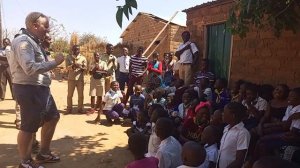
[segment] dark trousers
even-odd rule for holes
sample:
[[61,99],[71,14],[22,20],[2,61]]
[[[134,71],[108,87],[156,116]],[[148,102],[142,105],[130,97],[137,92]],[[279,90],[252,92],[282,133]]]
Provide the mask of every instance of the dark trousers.
[[143,76],[136,77],[136,76],[131,75],[129,79],[127,92],[126,93],[124,100],[124,102],[125,106],[129,98],[129,95],[130,97],[133,93],[133,88],[135,84],[140,85],[142,85],[143,80]]
[[119,81],[120,90],[124,91],[125,87],[125,82],[128,86],[129,77],[129,73],[127,73],[119,72],[118,83]]
[[9,68],[7,68],[7,69],[0,73],[0,80],[1,78],[0,87],[0,97],[1,99],[5,99],[6,89],[7,81],[9,84],[10,88],[12,95],[12,96],[14,100],[14,96],[12,92],[12,81],[11,74]]

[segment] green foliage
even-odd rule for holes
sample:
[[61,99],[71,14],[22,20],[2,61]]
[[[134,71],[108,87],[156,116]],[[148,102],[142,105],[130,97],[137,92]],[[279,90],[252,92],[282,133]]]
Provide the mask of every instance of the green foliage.
[[122,28],[123,14],[125,15],[128,20],[129,18],[129,14],[132,15],[132,8],[138,9],[137,8],[137,1],[135,0],[125,0],[125,5],[121,6],[118,6],[118,9],[116,14],[116,18],[117,22],[120,27],[121,28]]
[[270,27],[274,33],[275,36],[278,37],[280,36],[283,30],[291,30],[295,33],[299,30],[300,24],[300,0],[237,0],[236,3],[230,12],[230,16],[229,17],[228,22],[230,26],[230,29],[233,34],[238,34],[241,38],[245,37],[248,31],[250,26],[254,25],[254,27],[259,29],[266,28]]

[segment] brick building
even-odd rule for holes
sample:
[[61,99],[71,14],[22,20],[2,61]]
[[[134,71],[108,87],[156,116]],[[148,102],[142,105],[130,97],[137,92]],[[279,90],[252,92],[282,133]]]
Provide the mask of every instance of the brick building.
[[[135,18],[128,26],[122,34],[121,36],[123,44],[134,45],[133,54],[138,46],[142,46],[146,49],[148,46],[162,29],[168,21],[159,17],[155,16],[151,14],[140,12]],[[147,57],[150,54],[155,50],[159,52],[161,57],[165,52],[175,52],[177,48],[182,41],[181,37],[181,33],[185,30],[185,26],[182,26],[171,22],[146,54]]]
[[272,84],[285,83],[292,87],[299,86],[300,82],[300,33],[294,34],[288,31],[283,32],[280,38],[276,38],[271,30],[250,30],[246,37],[242,39],[235,35],[233,36],[225,29],[226,23],[229,16],[229,12],[234,2],[233,0],[216,0],[218,1],[209,2],[184,10],[187,15],[187,29],[192,33],[192,40],[198,44],[201,50],[201,56],[209,59],[211,64],[210,68],[220,77],[225,77],[232,82],[241,79],[248,80],[260,84]]

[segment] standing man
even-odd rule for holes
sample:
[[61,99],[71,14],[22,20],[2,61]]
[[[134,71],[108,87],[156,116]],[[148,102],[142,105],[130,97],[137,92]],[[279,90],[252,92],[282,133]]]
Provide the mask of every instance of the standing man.
[[18,144],[19,154],[21,161],[19,168],[44,168],[38,165],[31,157],[31,149],[33,133],[37,132],[38,128],[42,125],[41,136],[41,148],[39,153],[36,157],[38,162],[56,162],[60,160],[60,158],[52,154],[50,150],[50,144],[59,118],[59,114],[54,100],[50,92],[49,86],[51,82],[49,70],[53,69],[63,62],[64,58],[62,54],[57,55],[54,60],[50,61],[47,58],[43,53],[40,45],[45,36],[49,31],[49,18],[45,15],[39,12],[31,12],[26,18],[26,29],[17,37],[13,40],[11,54],[8,55],[8,61],[12,75],[13,83],[13,91],[17,101],[20,106],[22,123],[20,129],[17,140]]
[[193,78],[192,73],[192,66],[197,66],[196,64],[199,57],[199,52],[195,44],[190,41],[190,33],[189,31],[185,31],[182,33],[182,37],[183,43],[179,45],[179,46],[176,52],[175,51],[175,56],[177,56],[179,60],[180,65],[179,72],[179,78],[183,80],[184,80],[185,85],[187,85],[191,84]]
[[66,114],[68,114],[72,113],[72,108],[73,104],[72,100],[75,88],[77,89],[78,97],[78,108],[77,112],[80,113],[84,113],[83,109],[84,91],[84,73],[87,68],[87,62],[86,58],[82,55],[80,53],[80,46],[75,44],[72,48],[72,55],[67,57],[66,60],[66,66],[68,70],[68,86],[67,105],[67,110]]
[[129,97],[130,96],[133,94],[133,86],[134,88],[135,84],[140,85],[142,85],[144,73],[146,72],[146,70],[148,62],[147,58],[142,55],[144,51],[144,48],[140,46],[141,47],[138,47],[136,55],[132,56],[130,60],[129,71],[129,80],[128,87],[125,98],[123,100],[125,105],[125,107]]
[[124,47],[123,50],[123,56],[120,56],[117,60],[118,65],[120,73],[118,81],[119,82],[120,90],[124,92],[125,88],[125,82],[128,86],[129,74],[129,70],[130,56],[128,54],[128,48]]
[[115,73],[116,68],[117,70],[117,60],[115,56],[113,55],[112,54],[114,50],[113,45],[108,43],[106,46],[106,53],[101,56],[100,59],[100,60],[105,62],[107,65],[107,74],[105,78],[105,93],[109,91],[110,90],[110,86],[111,82],[116,80]]
[[[3,39],[3,43],[4,47],[2,52],[1,50],[0,57],[1,57],[0,60],[0,101],[2,101],[5,99],[6,89],[7,82],[9,83],[10,89],[12,93],[12,84],[11,73],[9,69],[9,67],[6,56],[10,53],[11,49],[11,43],[9,39],[8,38],[4,38],[6,39]],[[14,99],[13,93],[12,95],[13,99]]]

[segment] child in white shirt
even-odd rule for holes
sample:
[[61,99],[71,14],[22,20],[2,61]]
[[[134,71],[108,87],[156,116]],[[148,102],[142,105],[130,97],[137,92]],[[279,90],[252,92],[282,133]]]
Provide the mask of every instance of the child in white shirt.
[[204,148],[206,152],[206,158],[204,162],[200,167],[201,168],[215,168],[216,166],[218,154],[218,147],[217,142],[218,136],[218,132],[217,127],[209,125],[211,126],[207,126],[203,131],[201,137],[201,143],[204,144]]
[[249,145],[250,139],[250,134],[244,126],[242,119],[245,118],[246,114],[247,114],[246,109],[242,104],[234,102],[230,102],[232,103],[227,104],[224,109],[224,122],[228,124],[225,128],[223,134],[221,141],[221,143],[219,153],[219,159],[217,163],[219,167],[219,168],[236,167],[242,167],[244,162]]

